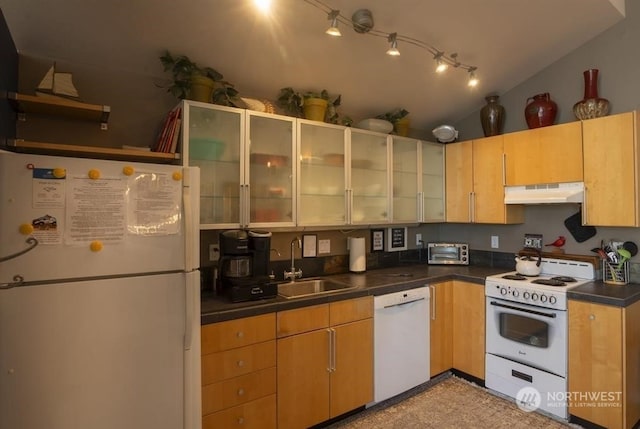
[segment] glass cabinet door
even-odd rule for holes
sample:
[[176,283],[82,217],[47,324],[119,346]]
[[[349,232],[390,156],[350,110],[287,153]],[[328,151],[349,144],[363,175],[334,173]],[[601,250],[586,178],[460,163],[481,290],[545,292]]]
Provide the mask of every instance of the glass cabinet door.
[[298,180],[299,197],[298,202],[298,225],[342,225],[346,223],[346,205],[345,201],[346,181],[345,154],[346,131],[345,127],[304,120],[298,120],[299,157]]
[[294,214],[295,177],[296,173],[294,160],[295,144],[295,118],[251,112],[247,112],[248,166],[246,181],[249,185],[249,197],[248,215],[250,225],[263,224],[279,224],[283,226],[293,226],[295,221]]
[[351,193],[351,222],[355,224],[385,223],[389,220],[388,211],[389,204],[388,197],[389,172],[388,167],[388,142],[387,135],[352,129],[350,141]]
[[414,223],[419,220],[418,205],[418,149],[419,141],[395,136],[392,139],[392,158],[393,162],[392,191],[393,210],[392,215],[393,222],[410,222]]
[[445,221],[445,194],[444,171],[444,145],[439,143],[427,142],[422,142],[422,200],[423,222],[441,222]]
[[182,152],[185,165],[200,167],[201,180],[200,189],[200,221],[202,229],[226,224],[231,227],[236,227],[240,224],[241,146],[243,140],[244,110],[190,101],[183,101],[183,140]]

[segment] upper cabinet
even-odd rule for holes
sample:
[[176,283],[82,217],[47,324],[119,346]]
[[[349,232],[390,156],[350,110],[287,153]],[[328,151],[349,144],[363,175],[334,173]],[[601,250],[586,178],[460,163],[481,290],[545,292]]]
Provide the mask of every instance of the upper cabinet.
[[503,136],[496,136],[446,145],[446,222],[464,222],[506,224],[524,222],[524,210],[522,205],[504,205]]
[[569,123],[504,134],[505,182],[506,186],[572,182],[581,182],[583,178],[582,147],[582,130],[580,121]]
[[390,149],[388,135],[357,129],[351,129],[350,136],[350,181],[351,187],[350,192],[351,224],[372,224],[387,223],[389,219],[389,188],[390,182],[389,171]]
[[583,221],[584,225],[640,227],[640,212],[638,206],[638,183],[639,152],[637,136],[638,112],[634,111],[590,120],[583,121],[583,142],[585,197],[583,207]]
[[420,158],[418,155],[421,148],[421,142],[417,140],[396,136],[392,136],[392,211],[391,216],[392,222],[405,223],[416,223],[421,220],[420,213],[420,197],[419,188],[420,182],[418,176],[420,169]]
[[295,118],[265,114],[192,101],[183,101],[183,154],[185,165],[200,166],[201,174],[201,190],[200,215],[201,229],[246,227],[251,226],[294,226],[295,185],[295,143]]
[[421,185],[420,189],[421,201],[421,205],[420,210],[422,214],[421,222],[445,222],[445,150],[443,144],[430,142],[421,142],[421,178]]
[[300,119],[298,123],[298,164],[297,184],[299,191],[299,197],[297,201],[298,224],[306,226],[319,225],[325,226],[344,225],[347,220],[346,191],[347,187],[347,171],[346,164],[347,156],[346,135],[347,131],[345,127]]

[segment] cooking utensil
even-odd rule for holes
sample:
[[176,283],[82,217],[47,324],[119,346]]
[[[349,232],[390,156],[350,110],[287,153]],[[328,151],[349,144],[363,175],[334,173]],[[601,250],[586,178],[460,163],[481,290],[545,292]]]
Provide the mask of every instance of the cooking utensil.
[[582,213],[580,209],[578,212],[564,220],[564,224],[567,229],[571,234],[575,240],[579,243],[583,242],[596,235],[596,228],[592,226],[582,226]]
[[621,258],[618,264],[617,269],[618,270],[620,270],[625,262],[631,258],[631,252],[623,248],[618,248],[617,251]]

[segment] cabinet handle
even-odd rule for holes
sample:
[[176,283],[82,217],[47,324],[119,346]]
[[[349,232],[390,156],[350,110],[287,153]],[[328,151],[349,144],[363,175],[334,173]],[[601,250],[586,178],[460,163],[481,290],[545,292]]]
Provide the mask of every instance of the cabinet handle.
[[589,225],[588,220],[588,203],[587,205],[588,190],[587,186],[584,187],[583,198],[583,203],[581,204],[582,214],[582,224],[585,225]]
[[237,423],[240,425],[242,425],[244,422],[244,418],[242,417],[238,417],[237,419]]
[[239,339],[244,337],[244,335],[243,331],[238,331],[236,335],[237,339],[238,337]]
[[502,156],[502,182],[503,186],[506,186],[506,153],[503,153]]
[[423,207],[424,199],[424,192],[419,192],[417,195],[417,215],[416,219],[420,222],[424,221],[423,214],[424,216],[424,205]]
[[471,191],[468,195],[468,217],[470,222],[472,222],[473,218],[472,217],[472,193]]
[[431,285],[430,284],[430,288],[432,292],[431,299],[431,320],[436,320],[436,290],[435,286]]
[[589,320],[595,320],[596,318],[597,317],[593,314],[590,314],[589,316]]
[[249,226],[251,222],[250,215],[250,184],[246,184],[245,187],[245,226]]
[[332,329],[328,327],[327,331],[328,335],[328,346],[329,344],[328,351],[328,365],[327,370],[330,374],[332,371],[332,358],[333,354],[332,347]]
[[237,392],[238,397],[239,396],[243,396],[245,392],[243,388],[239,388]]
[[335,329],[331,328],[332,334],[332,358],[333,356],[332,363],[332,372],[336,371],[336,333]]
[[237,366],[239,367],[243,367],[244,365],[244,361],[242,360],[238,360],[237,362]]

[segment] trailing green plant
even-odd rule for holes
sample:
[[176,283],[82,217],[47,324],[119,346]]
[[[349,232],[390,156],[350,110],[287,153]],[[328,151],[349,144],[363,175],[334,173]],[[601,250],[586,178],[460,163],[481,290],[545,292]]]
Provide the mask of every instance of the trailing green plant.
[[327,100],[327,109],[325,115],[325,122],[336,124],[340,123],[344,125],[351,125],[352,120],[347,117],[341,119],[336,107],[341,105],[341,94],[336,97],[331,97],[325,88],[320,92],[308,91],[303,93],[295,90],[291,87],[286,87],[281,89],[276,101],[276,104],[284,110],[289,115],[301,118],[305,117],[303,108],[305,99],[316,98]]
[[210,67],[202,67],[184,55],[173,56],[167,49],[164,54],[159,57],[165,72],[170,72],[174,81],[167,87],[167,91],[179,99],[184,99],[189,97],[191,89],[192,81],[195,76],[203,76],[209,78],[214,81],[214,89],[211,102],[215,104],[237,107],[245,107],[243,101],[238,97],[238,93],[233,84],[223,79],[223,75],[216,70]]
[[408,111],[402,108],[398,108],[391,111],[376,116],[376,119],[383,119],[388,121],[394,124],[400,119],[401,119],[405,117],[410,113]]

